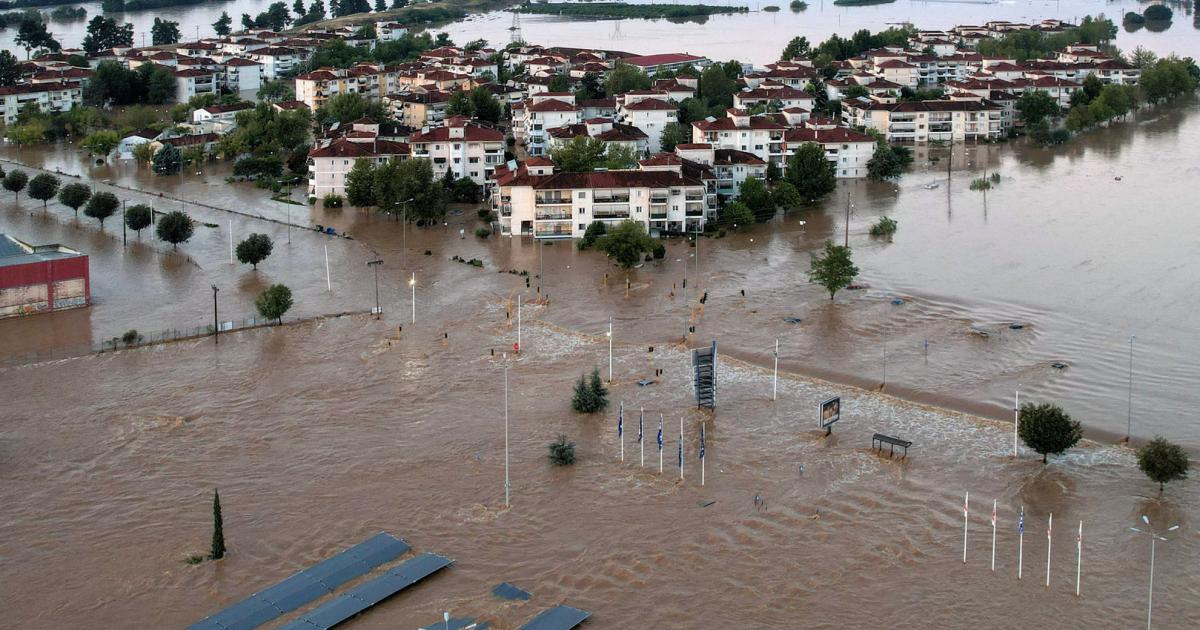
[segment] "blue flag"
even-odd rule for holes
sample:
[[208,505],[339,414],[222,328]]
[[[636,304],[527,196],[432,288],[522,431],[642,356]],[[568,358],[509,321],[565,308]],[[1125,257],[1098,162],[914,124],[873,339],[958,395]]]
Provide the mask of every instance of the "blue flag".
[[682,436],[681,436],[678,443],[678,461],[679,467],[682,471],[683,465],[683,455],[682,440]]
[[618,432],[618,436],[621,437],[623,436],[623,404],[621,404],[619,408]]
[[1023,506],[1020,512],[1018,525],[1019,533],[1023,534],[1024,528],[1024,521]]
[[660,417],[660,424],[658,429],[657,438],[658,449],[661,451],[663,450],[663,429],[662,420]]
[[640,411],[639,414],[638,437],[639,444],[642,443],[643,437],[643,415]]
[[705,435],[704,426],[702,423],[701,430],[699,456],[700,459],[704,459],[705,455]]

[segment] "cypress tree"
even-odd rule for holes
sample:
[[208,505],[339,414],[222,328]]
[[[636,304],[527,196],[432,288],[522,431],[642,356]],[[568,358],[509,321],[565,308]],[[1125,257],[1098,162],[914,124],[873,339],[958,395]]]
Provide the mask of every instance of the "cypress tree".
[[226,549],[223,534],[223,522],[218,490],[214,490],[213,507],[213,531],[211,547],[211,559],[219,559],[224,557]]

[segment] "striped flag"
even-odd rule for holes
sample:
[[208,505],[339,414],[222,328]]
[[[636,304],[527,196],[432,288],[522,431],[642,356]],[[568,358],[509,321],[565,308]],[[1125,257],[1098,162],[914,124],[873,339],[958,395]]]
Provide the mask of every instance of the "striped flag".
[[997,514],[996,503],[994,502],[991,520],[992,527],[995,528],[997,524]]
[[969,494],[965,495],[963,508],[964,512],[964,518],[967,518],[969,511],[968,502],[969,504]]
[[681,472],[683,467],[683,457],[682,438],[681,434],[678,444],[678,464]]
[[1023,534],[1024,530],[1024,519],[1023,506],[1020,512],[1018,526],[1019,534]]
[[660,453],[663,449],[663,422],[660,416],[660,424],[658,429],[657,438],[657,443]]
[[618,433],[618,436],[621,437],[623,436],[623,402],[619,407]]
[[705,456],[705,435],[704,426],[702,423],[701,430],[699,456],[700,459],[703,460]]
[[643,415],[641,411],[639,413],[638,438],[639,445],[641,444],[643,439]]

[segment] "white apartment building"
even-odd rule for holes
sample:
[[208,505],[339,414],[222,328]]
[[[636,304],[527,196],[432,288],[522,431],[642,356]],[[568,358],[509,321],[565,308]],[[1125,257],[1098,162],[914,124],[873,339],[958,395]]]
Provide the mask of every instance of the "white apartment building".
[[269,46],[248,52],[248,56],[251,60],[262,64],[263,71],[262,75],[265,80],[275,80],[289,74],[301,63],[309,57],[309,51],[302,49],[296,49],[285,47]]
[[185,103],[193,97],[202,94],[216,93],[218,88],[216,77],[216,71],[196,68],[187,68],[173,71],[176,83],[176,102]]
[[661,149],[661,136],[663,129],[666,125],[677,121],[678,107],[665,99],[644,95],[635,96],[626,94],[618,106],[617,120],[624,124],[635,127],[648,137],[648,148],[651,153],[658,153]]
[[201,123],[220,122],[231,123],[235,121],[238,113],[245,110],[254,109],[254,104],[247,102],[225,105],[214,105],[198,109],[192,112],[193,123],[199,124]]
[[82,88],[80,82],[47,82],[35,84],[22,84],[0,87],[0,98],[3,104],[0,110],[0,123],[11,124],[15,122],[21,108],[29,103],[36,103],[42,112],[57,112],[68,111],[74,106],[82,104]]
[[408,27],[399,23],[387,21],[375,21],[375,27],[376,39],[379,41],[396,41],[402,39],[408,32]]
[[913,141],[917,142],[940,141],[956,141],[999,138],[1003,134],[1002,107],[988,100],[939,100],[884,103],[864,98],[842,100],[843,121],[850,126],[874,129],[882,133],[889,142]]
[[551,151],[560,146],[567,144],[577,137],[588,137],[600,140],[606,143],[631,149],[636,155],[644,155],[648,151],[649,139],[647,135],[636,127],[615,122],[611,120],[602,118],[587,119],[581,124],[569,125],[547,130],[547,150]]
[[640,222],[649,230],[676,232],[696,232],[702,230],[712,211],[708,203],[704,182],[671,170],[630,170],[576,173],[553,173],[553,167],[542,166],[539,171],[551,174],[535,175],[525,168],[506,174],[496,181],[497,192],[492,196],[503,234],[532,236],[536,238],[580,238],[593,221],[601,221],[611,226],[628,219]]
[[875,139],[871,136],[844,128],[806,128],[789,129],[785,135],[785,148],[788,153],[794,153],[799,146],[806,143],[816,143],[822,146],[827,159],[835,165],[835,177],[840,178],[861,178],[867,176],[867,164],[873,156],[876,145]]
[[709,167],[714,175],[714,186],[712,190],[726,199],[731,199],[737,196],[741,185],[747,178],[765,179],[767,163],[753,154],[733,149],[715,149],[709,144],[686,143],[676,146],[675,155],[686,160]]
[[748,89],[734,94],[734,109],[749,109],[761,104],[778,104],[781,109],[796,107],[811,111],[815,106],[815,97],[802,90],[784,86],[768,87],[763,86],[756,89]]
[[569,93],[556,93],[547,92],[533,95],[525,101],[512,106],[513,130],[515,139],[524,145],[529,155],[534,156],[546,155],[548,149],[547,130],[579,123],[582,121],[580,108],[575,104],[574,95]]
[[470,122],[465,117],[452,117],[445,120],[443,126],[412,135],[410,141],[413,159],[431,159],[434,177],[443,177],[448,170],[457,178],[468,177],[479,185],[484,185],[495,169],[504,162],[504,132]]
[[308,196],[320,198],[331,193],[345,196],[345,177],[358,159],[365,159],[374,164],[385,162],[394,157],[405,159],[409,158],[410,149],[409,145],[395,142],[369,139],[361,142],[348,139],[338,139],[325,146],[312,149],[308,157]]
[[698,144],[709,144],[716,148],[735,149],[750,153],[765,161],[773,161],[781,166],[787,157],[783,147],[784,133],[789,127],[782,115],[766,115],[752,116],[744,110],[729,109],[725,118],[718,119],[710,118],[692,123],[692,142]]
[[231,92],[236,93],[256,92],[262,86],[263,70],[262,64],[245,58],[235,57],[229,59],[223,64],[224,74],[222,79],[224,84]]

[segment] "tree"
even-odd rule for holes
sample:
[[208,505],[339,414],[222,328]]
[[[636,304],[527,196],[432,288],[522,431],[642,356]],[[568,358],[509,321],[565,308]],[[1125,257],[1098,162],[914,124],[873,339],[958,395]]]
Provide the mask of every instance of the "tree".
[[847,287],[858,274],[858,269],[852,261],[850,248],[836,245],[828,239],[824,246],[823,256],[812,254],[810,270],[808,271],[809,281],[821,284],[829,293],[832,302],[836,292]]
[[575,387],[572,402],[572,409],[578,413],[593,413],[604,410],[608,404],[608,391],[603,385],[598,368],[593,368],[590,379],[586,379],[582,374]]
[[1143,16],[1146,21],[1170,21],[1173,17],[1173,13],[1171,9],[1164,5],[1157,4],[1148,6],[1143,12]]
[[559,434],[555,441],[551,442],[548,446],[548,456],[552,464],[559,466],[566,466],[574,464],[576,459],[575,450],[575,444],[567,439],[566,434]]
[[84,215],[98,220],[102,231],[104,228],[104,221],[116,212],[120,205],[120,201],[113,193],[101,191],[92,195],[87,204],[84,210]]
[[223,533],[223,520],[218,490],[214,490],[212,509],[213,511],[213,530],[210,553],[210,558],[214,560],[220,559],[224,557],[226,550]]
[[382,12],[387,10],[387,4],[386,0],[375,0],[375,12]]
[[867,164],[867,170],[868,178],[877,181],[899,178],[903,170],[903,163],[890,146],[885,143],[878,143],[872,157]]
[[584,235],[579,242],[577,246],[579,250],[585,250],[593,246],[598,238],[607,233],[607,227],[605,223],[597,220],[589,224]]
[[120,139],[118,135],[115,131],[97,131],[90,134],[81,142],[80,147],[86,150],[92,155],[106,158],[120,143]]
[[428,160],[400,160],[392,157],[387,163],[376,166],[374,188],[376,205],[381,212],[389,213],[398,212],[401,208],[402,202],[412,200],[406,207],[410,210],[405,213],[406,218],[421,223],[441,222],[446,212],[446,190],[440,185],[435,185],[432,169],[432,163]]
[[489,122],[494,124],[499,123],[503,115],[503,108],[499,101],[487,90],[482,87],[477,87],[470,92],[470,97],[473,107],[474,117],[480,121]]
[[1181,446],[1172,443],[1161,436],[1157,436],[1139,450],[1137,456],[1139,467],[1151,480],[1160,483],[1160,495],[1166,483],[1175,480],[1181,480],[1186,478],[1190,463],[1187,453]]
[[241,17],[241,22],[244,30],[254,30],[257,26],[253,17],[248,14],[243,13]]
[[605,80],[605,94],[610,97],[636,90],[650,89],[652,83],[651,79],[639,68],[630,64],[618,61],[613,68],[609,71]]
[[160,174],[174,174],[179,172],[182,167],[182,157],[178,149],[172,144],[166,143],[154,154],[153,165],[152,167],[154,172]]
[[615,260],[622,268],[631,268],[643,259],[645,253],[650,252],[654,249],[656,241],[648,235],[642,223],[629,219],[622,221],[597,240],[596,247],[610,258]]
[[446,107],[446,116],[460,116],[471,117],[474,113],[474,104],[467,92],[460,90],[456,90],[449,100]]
[[14,199],[19,201],[19,192],[24,189],[29,179],[28,175],[24,171],[17,169],[7,173],[3,179],[2,184],[5,189],[14,193]]
[[178,22],[162,19],[155,17],[151,28],[152,40],[153,45],[158,46],[179,43],[181,36]]
[[607,151],[606,143],[602,140],[585,136],[577,136],[565,144],[551,150],[550,157],[560,171],[567,172],[589,172],[603,165]]
[[362,208],[376,205],[374,190],[374,180],[375,176],[374,169],[370,162],[365,159],[358,159],[345,178],[346,197],[349,204],[355,207]]
[[785,209],[798,207],[803,203],[803,199],[800,194],[791,183],[784,181],[776,184],[771,191],[771,199],[774,206]]
[[153,221],[153,211],[150,206],[143,204],[138,204],[128,208],[125,213],[125,226],[136,232],[140,241],[140,231],[150,226]]
[[307,10],[302,0],[295,0],[292,7],[292,11],[295,15],[297,19],[307,15]]
[[150,163],[154,155],[154,150],[152,144],[148,142],[144,142],[134,146],[132,150],[132,155],[136,162],[143,164],[147,164]]
[[256,265],[266,259],[272,252],[273,248],[273,244],[270,238],[266,234],[252,233],[237,245],[236,250],[237,259],[244,264],[252,264],[254,270],[258,269]]
[[1129,53],[1128,62],[1132,65],[1140,69],[1145,68],[1153,64],[1157,59],[1157,55],[1153,52],[1139,45],[1133,51]]
[[158,221],[156,228],[156,233],[159,239],[172,244],[176,251],[178,244],[189,240],[194,235],[194,225],[190,217],[182,211],[172,211],[163,215]]
[[29,183],[29,196],[34,199],[43,201],[45,210],[49,200],[54,198],[58,191],[61,181],[55,176],[47,173],[43,173],[34,177]]
[[639,156],[637,151],[632,145],[611,143],[607,145],[605,154],[604,167],[608,170],[626,170],[631,169],[637,166]]
[[262,291],[255,300],[255,305],[260,315],[268,319],[275,319],[278,324],[282,324],[282,317],[293,305],[292,291],[284,284],[275,284]]
[[826,158],[823,148],[818,143],[804,143],[788,158],[785,170],[785,177],[797,190],[806,201],[814,201],[833,191],[836,186],[835,165]]
[[1067,129],[1072,132],[1078,132],[1092,126],[1095,122],[1087,105],[1079,105],[1071,109],[1067,116],[1064,124]]
[[12,53],[7,50],[0,50],[0,87],[15,85],[21,74],[20,62]]
[[259,14],[255,19],[255,25],[259,27],[266,27],[276,32],[283,30],[286,26],[292,22],[287,6],[284,2],[275,2],[268,6],[267,11]]
[[571,88],[570,78],[566,75],[561,73],[553,76],[547,84],[547,91],[552,92],[568,92]]
[[717,107],[730,108],[733,104],[733,94],[739,89],[736,82],[737,76],[731,76],[725,67],[719,64],[714,64],[706,68],[701,74],[699,84],[699,95],[707,104],[710,108]]
[[359,94],[353,93],[343,93],[334,96],[327,101],[325,105],[318,109],[316,113],[316,118],[319,123],[324,124],[339,122],[344,124],[357,119],[365,117],[381,120],[388,118],[380,102],[369,99]]
[[724,228],[729,229],[735,229],[752,225],[755,221],[755,217],[753,212],[750,207],[740,201],[736,201],[729,204],[720,211],[721,223]]
[[232,20],[228,13],[223,11],[219,19],[212,24],[215,34],[219,37],[227,37],[231,32],[231,28]]
[[782,176],[782,170],[774,160],[769,160],[765,172],[765,177],[767,182],[772,184],[778,181]]
[[757,221],[767,221],[775,215],[775,207],[771,199],[771,195],[761,180],[753,177],[747,177],[740,186],[737,201],[749,207],[753,213]]
[[173,100],[176,94],[176,87],[175,78],[169,69],[155,64],[143,64],[136,69],[137,77],[144,89],[145,102],[152,104],[163,104]]
[[48,31],[46,24],[39,19],[23,19],[20,24],[14,43],[24,48],[29,59],[30,52],[35,49],[47,49],[53,52],[61,51],[61,46]]
[[807,56],[810,52],[810,45],[806,37],[800,36],[792,38],[782,52],[780,58],[781,61]]
[[78,183],[71,183],[62,187],[62,189],[59,193],[59,201],[68,207],[71,207],[75,213],[77,219],[79,208],[85,204],[91,196],[91,190],[86,184]]
[[293,81],[282,80],[268,81],[263,83],[258,92],[257,96],[260,101],[271,103],[289,100],[293,99],[295,95],[292,86]]
[[683,125],[677,122],[671,122],[664,125],[660,137],[660,144],[662,152],[674,152],[677,145],[689,143],[691,139],[690,129],[685,128]]
[[1061,407],[1048,403],[1038,404],[1026,403],[1020,407],[1018,433],[1023,442],[1030,448],[1043,456],[1043,463],[1047,463],[1047,455],[1051,453],[1060,454],[1075,445],[1082,437],[1082,430],[1080,422],[1071,420]]
[[107,18],[101,15],[96,15],[89,23],[86,30],[87,34],[82,41],[82,48],[89,54],[95,54],[101,51],[120,46],[131,46],[133,41],[133,25],[128,23],[120,26],[111,18]]
[[1041,90],[1027,90],[1017,102],[1016,108],[1021,114],[1027,125],[1035,125],[1046,119],[1059,116],[1061,111],[1057,101],[1046,92]]

